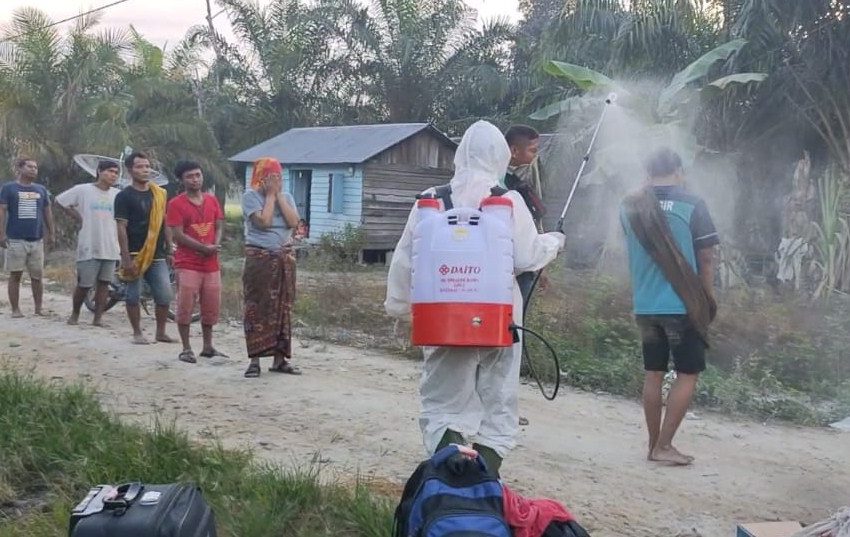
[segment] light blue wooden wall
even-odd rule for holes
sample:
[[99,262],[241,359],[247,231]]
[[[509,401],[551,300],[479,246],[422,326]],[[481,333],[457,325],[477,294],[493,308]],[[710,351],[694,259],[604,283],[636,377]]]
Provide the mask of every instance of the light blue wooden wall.
[[[343,229],[347,223],[357,226],[361,224],[363,188],[363,173],[362,168],[356,165],[352,167],[344,165],[335,166],[311,166],[312,172],[310,233],[310,242],[316,242],[323,234]],[[328,213],[329,178],[331,174],[343,176],[343,193],[342,213]]]

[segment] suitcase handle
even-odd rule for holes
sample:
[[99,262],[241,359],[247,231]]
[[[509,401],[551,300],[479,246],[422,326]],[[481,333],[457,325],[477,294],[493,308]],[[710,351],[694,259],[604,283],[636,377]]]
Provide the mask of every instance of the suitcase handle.
[[143,485],[139,482],[133,482],[121,485],[114,490],[115,495],[104,499],[103,504],[105,509],[119,509],[126,510],[135,499],[136,499],[143,488]]

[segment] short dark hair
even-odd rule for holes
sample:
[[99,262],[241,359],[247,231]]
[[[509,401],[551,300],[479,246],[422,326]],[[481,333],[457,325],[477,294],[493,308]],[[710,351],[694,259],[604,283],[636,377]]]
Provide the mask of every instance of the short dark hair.
[[175,166],[174,170],[174,174],[177,179],[181,179],[186,172],[191,171],[196,169],[201,170],[201,166],[197,162],[184,160],[178,162]]
[[34,158],[26,157],[21,157],[15,160],[15,167],[16,169],[20,169],[24,167],[24,165],[28,162],[33,162],[37,164],[37,162]]
[[98,164],[96,169],[98,174],[106,170],[113,169],[118,169],[119,167],[118,163],[108,160],[99,160]]
[[645,162],[645,168],[650,177],[658,178],[672,175],[682,168],[682,161],[680,157],[677,153],[666,147],[662,147],[654,151]]
[[531,126],[518,124],[510,126],[505,133],[505,137],[507,144],[511,147],[523,142],[527,143],[541,138],[539,132]]
[[150,159],[146,153],[139,151],[134,151],[127,156],[124,160],[124,165],[128,168],[132,168],[134,164],[135,158],[141,158],[150,161]]

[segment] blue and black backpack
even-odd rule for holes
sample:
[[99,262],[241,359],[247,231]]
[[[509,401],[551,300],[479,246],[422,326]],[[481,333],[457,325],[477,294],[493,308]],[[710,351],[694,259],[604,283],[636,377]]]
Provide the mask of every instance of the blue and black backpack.
[[511,537],[512,533],[504,517],[502,486],[495,474],[489,471],[480,455],[474,460],[461,452],[457,445],[451,445],[438,451],[429,459],[420,464],[406,483],[401,500],[395,512],[394,537]]

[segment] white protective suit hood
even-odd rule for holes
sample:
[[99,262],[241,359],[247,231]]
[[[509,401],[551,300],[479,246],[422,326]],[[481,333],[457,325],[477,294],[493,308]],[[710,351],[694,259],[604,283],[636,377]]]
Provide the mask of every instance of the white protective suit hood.
[[478,121],[468,128],[462,138],[454,158],[455,172],[451,180],[452,200],[456,207],[479,207],[482,199],[490,195],[490,189],[500,184],[504,177],[511,157],[510,149],[501,131],[491,123],[484,121]]

